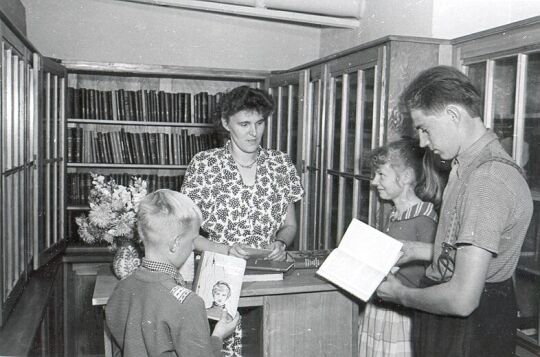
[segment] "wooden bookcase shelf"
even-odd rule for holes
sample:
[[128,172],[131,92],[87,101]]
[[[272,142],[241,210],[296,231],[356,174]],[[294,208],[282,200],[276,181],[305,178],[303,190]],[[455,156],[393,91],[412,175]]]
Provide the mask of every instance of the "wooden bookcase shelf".
[[123,121],[113,120],[91,119],[78,119],[72,118],[67,120],[68,127],[74,127],[77,125],[106,125],[129,126],[163,127],[198,128],[213,128],[216,126],[211,123],[185,123],[163,122],[141,121]]
[[90,209],[90,206],[86,205],[70,205],[66,207],[67,212],[68,211],[86,211]]
[[[121,183],[133,175],[147,178],[150,189],[165,188],[179,190],[189,161],[196,152],[221,144],[219,138],[193,143],[192,138],[187,141],[190,145],[179,144],[181,138],[218,134],[209,114],[202,123],[192,116],[196,112],[195,95],[204,92],[213,95],[243,85],[261,87],[269,72],[171,66],[62,61],[68,72],[67,87],[73,87],[74,99],[86,91],[76,91],[83,88],[94,91],[95,97],[105,98],[101,105],[103,116],[99,109],[87,116],[68,113],[65,123],[66,143],[72,145],[70,154],[66,148],[66,157],[78,162],[65,162],[66,207],[65,211],[67,235],[71,246],[80,244],[74,218],[89,211],[87,197],[91,187],[90,172],[113,177]],[[103,352],[99,333],[89,346],[79,342],[89,337],[89,333],[77,327],[87,314],[92,314],[86,305],[70,310],[74,313],[66,322],[65,355],[78,355],[82,353],[99,354]],[[191,98],[191,110],[174,112],[172,107],[166,118],[151,111],[148,100],[150,91],[153,97],[157,92],[187,95]],[[96,138],[98,132],[113,143],[113,156],[108,152],[109,162],[90,163],[92,156],[87,153],[74,156],[75,148],[90,148],[94,156],[98,143],[90,141]],[[118,111],[113,117],[113,111],[126,104],[117,95],[122,90],[130,95],[129,100],[145,101],[144,111],[138,106],[139,111],[123,117]],[[158,162],[150,159],[150,142],[155,143],[153,135],[158,143],[162,143],[165,149],[157,144],[157,155],[163,154],[170,144],[169,160],[173,152],[174,160],[167,161],[164,157],[162,162],[183,164],[144,164],[140,162]],[[73,279],[86,278],[87,263],[71,275]],[[75,306],[81,305],[79,298],[68,295],[67,300]],[[136,153],[129,161],[124,155],[126,149]],[[87,286],[93,289],[94,280],[90,279]],[[119,157],[118,152],[119,147],[125,149]],[[98,330],[102,330],[100,323],[96,320]],[[76,109],[67,103],[66,109]],[[93,269],[100,264],[93,264],[89,269]],[[118,145],[118,132],[122,132]],[[183,159],[178,162],[179,152]],[[187,149],[183,155],[181,148]],[[67,136],[76,134],[68,140]],[[156,149],[152,149],[152,153],[156,154]],[[130,146],[123,146],[127,141]],[[124,162],[139,162],[130,164]]]
[[[66,193],[67,237],[74,242],[78,240],[73,218],[88,209],[86,201],[91,187],[90,172],[125,180],[134,175],[148,179],[152,189],[163,188],[180,189],[183,176],[191,157],[198,151],[221,145],[221,141],[212,120],[220,94],[239,85],[261,86],[269,72],[173,66],[127,64],[123,63],[102,63],[79,61],[61,61],[68,71],[66,108],[68,116],[65,121],[66,143]],[[209,100],[201,100],[200,95],[208,96]]]
[[66,168],[93,168],[97,169],[104,168],[114,168],[121,169],[125,168],[134,169],[142,169],[155,170],[159,169],[178,170],[184,170],[188,167],[185,165],[163,165],[141,164],[125,164],[103,163],[68,163]]

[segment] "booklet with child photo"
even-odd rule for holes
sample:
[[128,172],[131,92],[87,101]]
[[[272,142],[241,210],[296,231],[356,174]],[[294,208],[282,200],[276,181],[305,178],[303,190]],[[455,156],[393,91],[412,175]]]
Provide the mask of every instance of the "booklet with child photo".
[[379,285],[392,269],[401,255],[402,243],[378,230],[354,218],[347,229],[338,247],[332,251],[316,273],[364,301],[368,301]]
[[195,292],[204,300],[207,313],[209,319],[218,320],[221,318],[223,310],[227,311],[229,320],[233,318],[237,311],[246,264],[246,260],[239,258],[220,254],[215,252],[203,251],[198,264],[193,285]]

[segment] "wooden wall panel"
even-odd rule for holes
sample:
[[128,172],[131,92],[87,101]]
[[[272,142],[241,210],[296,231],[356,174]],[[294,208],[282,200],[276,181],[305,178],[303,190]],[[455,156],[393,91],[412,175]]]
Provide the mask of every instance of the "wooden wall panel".
[[264,310],[264,357],[341,356],[357,356],[358,306],[340,292],[319,292],[302,294],[269,296],[265,297]]

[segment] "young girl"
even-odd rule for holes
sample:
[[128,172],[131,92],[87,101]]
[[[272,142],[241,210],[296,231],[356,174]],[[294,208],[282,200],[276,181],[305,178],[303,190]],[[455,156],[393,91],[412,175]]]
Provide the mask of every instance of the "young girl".
[[[372,153],[372,166],[374,170],[373,186],[377,189],[379,197],[383,200],[392,202],[393,206],[383,223],[382,228],[385,233],[399,240],[433,242],[436,231],[437,221],[436,207],[440,203],[443,186],[443,179],[435,169],[431,153],[421,148],[415,140],[406,138],[376,149]],[[391,304],[385,304],[375,296],[367,304],[360,319],[359,340],[359,356],[365,357],[382,356],[412,356],[411,329],[411,311]],[[418,288],[420,280],[424,275],[425,265],[414,263],[401,266],[396,275],[405,285]]]

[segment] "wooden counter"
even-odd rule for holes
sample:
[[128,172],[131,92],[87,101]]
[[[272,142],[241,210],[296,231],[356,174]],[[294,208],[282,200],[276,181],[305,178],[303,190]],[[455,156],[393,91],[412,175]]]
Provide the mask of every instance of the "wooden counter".
[[[239,306],[248,308],[252,311],[258,311],[256,321],[258,331],[250,335],[261,336],[255,347],[251,346],[248,356],[280,357],[325,356],[357,356],[358,314],[358,300],[317,277],[314,269],[298,269],[285,276],[283,281],[251,282],[243,284]],[[92,301],[93,305],[106,305],[107,301],[118,281],[108,269],[103,269],[98,273]],[[110,341],[105,336],[106,356],[110,353]]]

